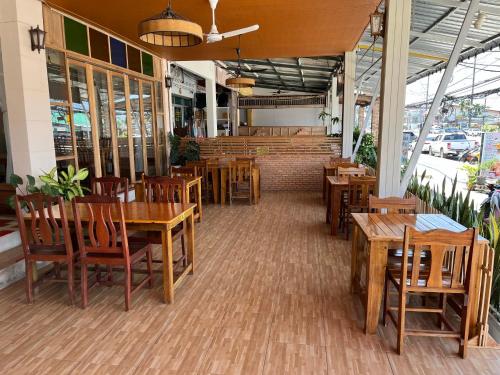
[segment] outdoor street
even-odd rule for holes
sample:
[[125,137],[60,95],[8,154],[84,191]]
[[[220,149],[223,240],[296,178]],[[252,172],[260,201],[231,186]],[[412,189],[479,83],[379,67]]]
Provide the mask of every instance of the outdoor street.
[[[431,184],[442,186],[443,178],[447,178],[446,186],[448,194],[451,190],[451,186],[456,174],[458,174],[457,189],[466,193],[467,189],[466,183],[467,179],[467,175],[465,171],[460,168],[465,164],[456,160],[437,157],[426,154],[422,154],[419,159],[417,166],[417,170],[420,176],[426,169],[426,176],[431,177]],[[471,196],[475,203],[477,208],[485,198],[486,194],[472,191]]]

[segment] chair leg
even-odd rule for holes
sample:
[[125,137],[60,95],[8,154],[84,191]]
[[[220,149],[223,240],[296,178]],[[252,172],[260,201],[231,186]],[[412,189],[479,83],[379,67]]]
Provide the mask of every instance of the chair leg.
[[384,286],[384,300],[383,307],[384,305],[383,316],[383,323],[384,327],[387,327],[387,315],[389,311],[390,304],[389,297],[390,299],[389,292],[389,281],[387,275],[387,271]]
[[74,295],[75,297],[74,288],[74,267],[73,260],[71,259],[67,261],[67,268],[68,266],[67,275],[68,291],[70,300],[70,304],[73,305],[74,303]]
[[84,310],[87,306],[88,302],[88,265],[82,263],[81,266],[81,289],[82,307]]
[[113,283],[113,278],[112,267],[113,266],[109,265],[107,267],[108,281],[111,287],[112,281]]
[[149,288],[153,288],[153,271],[152,252],[151,246],[150,244],[149,248],[146,253],[147,263],[147,270],[149,275],[149,279],[148,284]]
[[101,277],[100,268],[98,264],[95,264],[95,272],[96,282],[99,283],[101,282]]
[[398,326],[397,353],[402,354],[404,348],[405,328],[406,301],[406,292],[399,290],[399,298],[398,321]]
[[126,265],[125,266],[124,278],[125,296],[125,311],[129,311],[130,307],[131,291],[131,281],[132,277],[131,272],[131,268],[130,264]]
[[459,354],[462,358],[466,358],[468,350],[469,332],[469,324],[470,320],[471,310],[468,305],[468,296],[464,296],[464,304],[462,308],[461,319],[461,326],[460,331],[461,335],[460,340]]
[[61,279],[61,264],[58,262],[54,262],[54,270],[55,278],[57,279]]
[[439,299],[439,303],[441,310],[442,308],[442,312],[438,317],[438,325],[442,331],[445,327],[444,320],[445,319],[447,300],[447,294],[445,293],[442,294],[440,294]]
[[345,239],[346,241],[349,240],[349,236],[350,222],[350,210],[346,210],[345,215],[345,220],[344,218],[345,226],[344,224],[345,230]]
[[187,259],[185,245],[184,234],[182,234],[181,236],[181,240],[182,258],[182,263],[184,267],[187,267]]
[[33,303],[33,262],[28,260],[27,259],[25,263],[26,269],[26,287],[27,303],[29,304]]

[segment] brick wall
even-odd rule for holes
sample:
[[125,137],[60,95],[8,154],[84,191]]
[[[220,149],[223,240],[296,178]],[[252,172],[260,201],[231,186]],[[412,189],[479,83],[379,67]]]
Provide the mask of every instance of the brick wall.
[[289,190],[314,191],[322,190],[323,164],[329,161],[331,155],[311,155],[305,154],[303,155],[274,155],[257,157],[256,161],[259,165],[261,173],[261,189],[264,191],[285,191]]

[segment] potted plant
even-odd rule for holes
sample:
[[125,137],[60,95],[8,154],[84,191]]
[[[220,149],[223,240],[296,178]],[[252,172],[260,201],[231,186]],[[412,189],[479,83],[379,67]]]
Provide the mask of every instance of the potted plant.
[[[80,182],[85,180],[88,177],[89,171],[85,168],[76,171],[73,165],[69,165],[66,171],[60,171],[59,175],[56,178],[57,167],[54,167],[50,172],[46,172],[39,177],[41,184],[37,186],[35,177],[28,175],[26,177],[27,181],[26,186],[23,191],[24,181],[20,176],[13,174],[10,177],[10,184],[14,186],[17,191],[22,195],[31,194],[39,192],[53,196],[62,196],[67,202],[78,196],[83,196],[85,191],[90,191],[85,187],[80,186]],[[14,194],[7,199],[8,205],[12,208],[14,208]]]

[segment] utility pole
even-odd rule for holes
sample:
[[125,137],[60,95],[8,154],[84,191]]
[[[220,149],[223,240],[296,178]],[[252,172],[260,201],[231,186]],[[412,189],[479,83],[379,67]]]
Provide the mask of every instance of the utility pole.
[[476,63],[477,55],[474,56],[473,73],[472,78],[471,97],[470,101],[469,114],[468,124],[469,130],[471,126],[472,114],[473,105],[474,95],[475,77],[476,69]]

